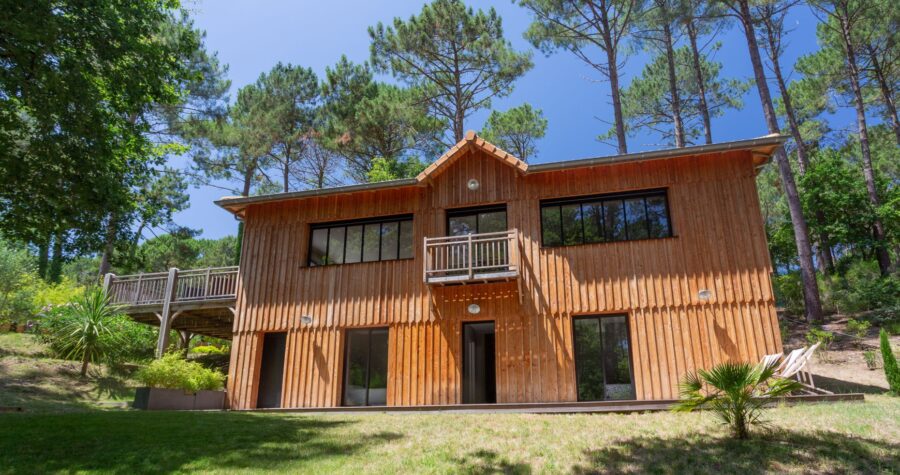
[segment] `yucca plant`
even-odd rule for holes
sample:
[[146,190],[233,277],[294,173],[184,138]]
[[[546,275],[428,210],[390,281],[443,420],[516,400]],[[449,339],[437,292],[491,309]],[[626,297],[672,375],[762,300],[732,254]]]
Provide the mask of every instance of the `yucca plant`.
[[706,409],[713,411],[724,424],[730,427],[735,437],[739,439],[748,439],[750,426],[764,424],[761,418],[764,406],[774,398],[787,395],[801,388],[800,384],[793,380],[772,377],[777,363],[767,366],[742,363],[724,362],[707,371],[702,369],[687,374],[680,386],[681,400],[673,406],[673,411],[684,412]]
[[81,361],[82,365],[80,373],[82,377],[86,376],[89,363],[98,361],[106,356],[116,345],[116,337],[115,328],[119,315],[118,308],[111,304],[108,296],[102,288],[94,288],[87,290],[64,309],[64,323],[54,333],[55,345],[59,347],[65,358]]

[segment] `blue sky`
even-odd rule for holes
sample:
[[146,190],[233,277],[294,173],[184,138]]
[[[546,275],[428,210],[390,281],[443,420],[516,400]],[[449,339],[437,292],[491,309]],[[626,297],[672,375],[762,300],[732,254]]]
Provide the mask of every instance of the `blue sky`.
[[[382,2],[345,0],[313,1],[263,0],[253,2],[233,0],[203,0],[190,5],[198,27],[207,31],[207,48],[217,52],[221,61],[228,64],[233,98],[238,88],[252,82],[279,61],[313,68],[323,78],[326,66],[333,65],[342,54],[359,63],[370,58],[367,27],[399,16],[405,19],[421,10],[422,0]],[[562,52],[547,57],[534,49],[534,69],[517,81],[512,95],[494,101],[493,108],[503,110],[528,102],[542,110],[549,123],[547,134],[539,143],[535,163],[614,154],[614,148],[595,139],[607,130],[612,116],[607,84],[597,73],[568,53]],[[176,223],[203,230],[203,237],[216,238],[236,233],[236,223],[230,214],[214,205],[212,201],[227,193],[212,187],[192,188],[190,208],[176,215]],[[713,139],[717,142],[754,137],[767,134],[756,90],[752,87],[744,99],[745,108],[729,112],[713,122]],[[794,9],[787,21],[791,28],[788,49],[781,65],[789,70],[798,57],[816,49],[815,34],[816,18],[804,7]],[[718,37],[723,45],[714,59],[724,64],[721,76],[747,79],[752,75],[742,31],[736,25]],[[505,35],[517,50],[533,50],[522,35],[530,22],[529,12],[508,1],[470,1],[466,3],[475,8],[495,8],[502,17]],[[630,153],[663,148],[657,136],[647,135],[631,138],[628,144]],[[645,52],[630,57],[624,71],[624,84],[639,74],[648,57]],[[468,118],[467,129],[479,130],[490,111],[481,111]]]

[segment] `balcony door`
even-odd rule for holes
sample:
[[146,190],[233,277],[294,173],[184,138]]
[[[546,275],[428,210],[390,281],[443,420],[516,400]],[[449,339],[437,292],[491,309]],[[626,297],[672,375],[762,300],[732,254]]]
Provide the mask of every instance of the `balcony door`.
[[626,316],[622,315],[604,316],[574,317],[573,324],[577,395],[579,401],[617,400],[629,400],[635,398],[631,366],[629,333]]
[[386,393],[388,373],[388,328],[366,328],[346,331],[343,401],[343,406],[381,406],[386,405]]
[[447,210],[447,236],[463,236],[469,234],[476,234],[507,231],[507,214],[505,205],[497,206]]
[[475,404],[496,403],[495,336],[494,322],[471,322],[463,324],[463,376],[462,386],[463,396],[461,401],[465,404]]

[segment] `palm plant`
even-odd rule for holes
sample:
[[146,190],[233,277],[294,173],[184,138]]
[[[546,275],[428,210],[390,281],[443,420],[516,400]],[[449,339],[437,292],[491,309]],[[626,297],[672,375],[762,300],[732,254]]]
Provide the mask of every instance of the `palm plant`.
[[55,333],[56,343],[61,350],[65,358],[78,360],[82,362],[80,373],[82,377],[86,376],[89,363],[98,361],[106,356],[116,345],[116,338],[115,327],[119,316],[118,307],[112,305],[106,292],[102,288],[86,289],[86,291],[65,308],[65,323]]
[[708,370],[699,369],[696,373],[688,373],[680,386],[681,400],[672,407],[675,412],[688,412],[700,409],[711,409],[724,424],[730,426],[735,437],[739,439],[748,439],[750,426],[765,424],[761,419],[763,407],[774,398],[787,395],[801,388],[799,383],[792,380],[773,377],[777,362],[767,366],[744,363],[724,362]]

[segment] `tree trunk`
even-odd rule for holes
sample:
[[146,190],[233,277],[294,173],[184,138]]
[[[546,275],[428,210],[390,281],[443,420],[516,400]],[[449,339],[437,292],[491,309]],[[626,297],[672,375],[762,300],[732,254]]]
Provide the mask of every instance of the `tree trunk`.
[[618,154],[627,154],[627,146],[624,122],[622,110],[616,47],[612,40],[612,36],[607,9],[601,8],[601,22],[604,47],[607,57],[607,62],[614,113],[614,117],[618,149]]
[[58,283],[61,279],[63,259],[63,233],[61,231],[55,235],[53,239],[52,254],[49,266],[46,280],[51,283]]
[[696,80],[698,85],[699,101],[699,105],[704,131],[705,144],[712,144],[711,123],[710,115],[706,95],[706,87],[705,80],[702,69],[700,52],[697,43],[697,38],[698,34],[693,20],[690,20],[687,25],[687,30],[689,38],[693,65]]
[[38,271],[39,277],[45,280],[47,279],[49,258],[49,242],[42,242],[38,244]]
[[[846,18],[840,18],[841,31],[847,60],[849,77],[854,99],[864,175],[869,201],[873,208],[877,209],[880,205],[880,200],[878,196],[875,180],[865,114],[865,107],[859,81],[859,70],[855,51],[851,39],[850,26]],[[884,227],[880,219],[876,216],[873,223],[876,249],[876,257],[882,275],[887,275],[890,271],[891,262],[886,243]]]
[[84,355],[83,355],[81,368],[80,372],[80,376],[83,378],[87,376],[87,372],[89,363],[89,355],[87,351],[86,350]]
[[101,281],[105,275],[110,272],[111,266],[111,259],[115,244],[115,238],[117,231],[117,224],[113,216],[110,216],[108,226],[103,253],[102,252],[99,268],[99,274]]
[[871,61],[877,80],[884,104],[888,111],[892,124],[898,146],[900,143],[900,118],[898,118],[898,114],[896,106],[894,102],[892,92],[888,82],[885,76],[883,68],[881,64],[878,60],[877,53],[870,45],[868,48]]
[[681,107],[679,94],[678,90],[671,30],[668,22],[663,28],[667,62],[669,89],[670,91],[675,140],[675,144],[677,148],[681,148],[685,146],[685,139],[684,128],[681,115]]
[[[819,291],[814,268],[808,230],[791,166],[783,149],[775,151],[775,159],[787,200],[794,231],[800,267],[806,313],[806,317],[809,322],[822,321],[822,312]],[[738,0],[739,17],[743,27],[756,82],[768,130],[771,133],[780,133],[775,112],[760,56],[748,0]]]

